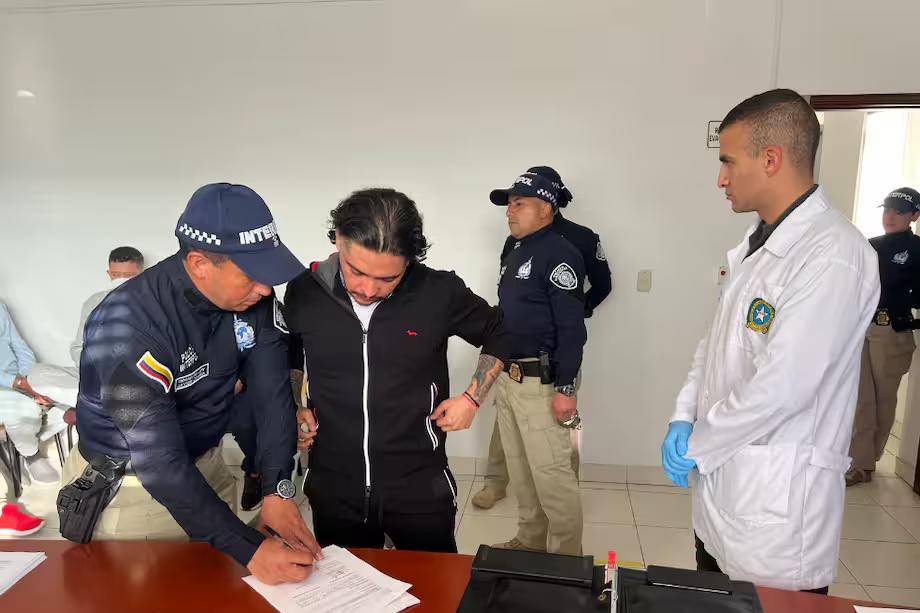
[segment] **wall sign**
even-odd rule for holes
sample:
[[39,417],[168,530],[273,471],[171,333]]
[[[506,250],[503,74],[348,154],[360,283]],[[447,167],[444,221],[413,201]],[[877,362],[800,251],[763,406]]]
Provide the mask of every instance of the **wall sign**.
[[718,149],[720,145],[719,135],[718,131],[722,121],[708,121],[707,148],[711,148]]

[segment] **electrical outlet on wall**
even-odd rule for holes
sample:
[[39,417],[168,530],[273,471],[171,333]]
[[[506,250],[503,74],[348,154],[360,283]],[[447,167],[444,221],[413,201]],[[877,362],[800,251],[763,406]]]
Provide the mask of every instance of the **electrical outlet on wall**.
[[652,270],[642,270],[638,272],[637,283],[637,291],[646,293],[650,292],[652,284]]

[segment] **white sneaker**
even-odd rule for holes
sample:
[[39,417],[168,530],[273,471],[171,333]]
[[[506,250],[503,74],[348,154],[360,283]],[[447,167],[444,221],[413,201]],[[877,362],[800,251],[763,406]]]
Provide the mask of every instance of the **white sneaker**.
[[60,477],[57,471],[48,459],[37,454],[26,459],[26,466],[31,476],[35,481],[45,483],[55,483],[59,481]]

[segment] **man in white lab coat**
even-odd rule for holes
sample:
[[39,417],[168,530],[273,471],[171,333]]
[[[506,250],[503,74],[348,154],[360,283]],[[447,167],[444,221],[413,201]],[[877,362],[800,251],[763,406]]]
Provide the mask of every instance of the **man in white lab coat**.
[[735,212],[757,212],[759,219],[739,245],[727,254],[729,271],[711,327],[698,346],[687,381],[680,392],[662,449],[664,470],[676,484],[686,486],[690,471],[697,475],[693,496],[693,516],[699,570],[724,570],[731,578],[779,588],[826,593],[836,574],[844,503],[844,474],[851,462],[847,454],[854,419],[863,339],[880,294],[876,254],[855,227],[829,204],[822,189],[812,181],[819,132],[818,120],[807,102],[792,90],[773,90],[747,99],[730,111],[720,126],[720,172],[717,180]]

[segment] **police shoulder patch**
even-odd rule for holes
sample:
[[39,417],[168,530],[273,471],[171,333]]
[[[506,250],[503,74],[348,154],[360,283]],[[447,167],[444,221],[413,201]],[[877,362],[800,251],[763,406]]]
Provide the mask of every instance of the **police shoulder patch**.
[[767,334],[775,318],[776,312],[775,308],[770,304],[761,298],[755,298],[749,307],[746,319],[746,326],[747,328],[763,334]]
[[136,367],[143,375],[159,384],[163,387],[164,392],[168,393],[173,381],[173,375],[170,369],[155,358],[148,349],[136,363]]
[[289,332],[283,313],[281,303],[274,297],[273,304],[273,323],[276,328],[284,334],[288,334]]
[[556,266],[550,275],[550,281],[559,288],[568,291],[578,288],[578,278],[571,266],[564,262]]
[[239,351],[243,351],[253,347],[256,343],[255,331],[250,323],[234,314],[234,332]]

